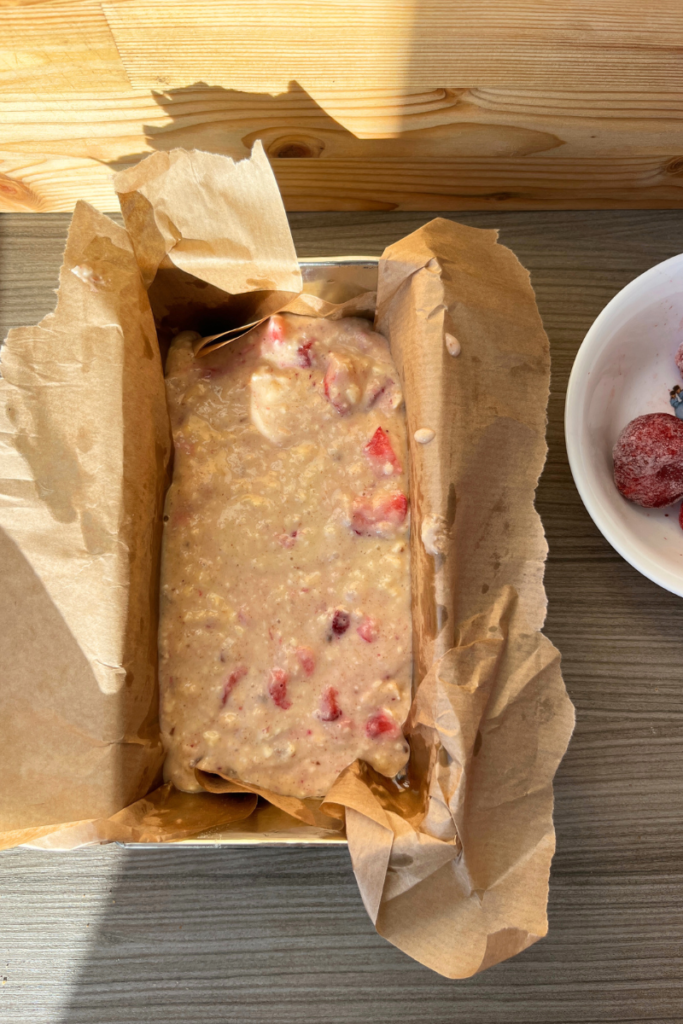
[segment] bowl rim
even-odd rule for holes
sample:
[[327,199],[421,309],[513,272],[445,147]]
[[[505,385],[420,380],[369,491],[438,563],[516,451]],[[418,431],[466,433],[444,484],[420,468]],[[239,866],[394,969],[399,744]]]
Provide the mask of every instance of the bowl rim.
[[632,567],[659,586],[679,596],[683,596],[683,575],[662,569],[659,564],[642,552],[632,550],[628,532],[620,527],[604,510],[594,491],[582,458],[581,429],[584,421],[586,400],[586,379],[606,341],[606,329],[623,308],[654,280],[671,270],[683,268],[683,254],[679,254],[655,265],[629,282],[607,303],[590,326],[576,354],[567,386],[564,416],[565,444],[572,476],[580,497],[591,518],[607,541]]

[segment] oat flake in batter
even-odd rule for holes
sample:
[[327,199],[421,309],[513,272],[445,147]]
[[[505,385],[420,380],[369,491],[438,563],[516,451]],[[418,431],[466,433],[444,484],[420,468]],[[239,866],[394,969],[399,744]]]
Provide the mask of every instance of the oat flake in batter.
[[162,734],[167,752],[166,777],[182,790],[199,791],[193,768],[238,778],[288,796],[323,796],[344,768],[358,757],[392,777],[408,760],[408,746],[400,730],[409,709],[411,685],[411,640],[406,437],[401,393],[386,341],[362,319],[336,321],[286,315],[276,316],[241,339],[202,359],[192,357],[192,335],[179,335],[168,357],[167,388],[175,446],[174,479],[166,500],[162,574],[160,665]]

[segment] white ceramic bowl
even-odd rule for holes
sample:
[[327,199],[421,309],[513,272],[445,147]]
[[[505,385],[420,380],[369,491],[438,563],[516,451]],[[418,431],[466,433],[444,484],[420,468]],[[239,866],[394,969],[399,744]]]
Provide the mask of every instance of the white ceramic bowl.
[[673,358],[683,338],[683,254],[657,265],[630,283],[611,300],[592,325],[579,350],[571,374],[566,398],[565,425],[567,450],[575,484],[590,515],[609,543],[637,570],[662,587],[683,597],[683,532],[678,523],[679,503],[664,509],[645,509],[623,499],[613,483],[612,448],[620,433],[630,420],[645,413],[673,412],[669,402],[669,389],[683,381]]

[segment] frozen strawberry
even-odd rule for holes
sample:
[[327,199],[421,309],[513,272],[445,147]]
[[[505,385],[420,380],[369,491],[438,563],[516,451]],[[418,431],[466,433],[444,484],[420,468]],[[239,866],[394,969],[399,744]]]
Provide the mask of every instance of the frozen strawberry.
[[271,670],[269,686],[268,691],[275,704],[285,711],[291,707],[291,702],[287,697],[287,687],[288,677],[286,671],[276,668]]
[[378,638],[379,632],[377,625],[374,620],[366,616],[363,619],[357,629],[358,635],[365,641],[369,643],[373,642]]
[[323,383],[325,396],[328,400],[341,415],[347,414],[359,403],[362,393],[359,369],[351,357],[343,356],[333,352],[329,354]]
[[631,421],[621,433],[613,450],[615,484],[622,495],[629,500],[644,507],[662,507],[673,503],[683,496],[683,421],[668,413],[653,413],[638,417]]
[[364,446],[364,451],[375,473],[379,476],[388,476],[394,473],[401,473],[402,467],[393,449],[388,435],[380,425],[375,432],[369,442]]
[[340,637],[347,631],[350,624],[350,616],[348,612],[342,610],[338,610],[334,613],[331,625],[331,629],[335,636]]
[[385,713],[380,711],[375,714],[367,721],[365,729],[367,736],[373,740],[384,734],[395,734],[398,730],[395,722]]
[[400,527],[406,518],[408,507],[408,499],[401,491],[379,494],[373,499],[360,497],[354,500],[352,512],[351,527],[356,534],[363,536],[390,536]]
[[334,721],[341,717],[342,711],[338,703],[338,692],[332,687],[328,687],[323,693],[321,699],[319,715],[322,721],[329,722]]
[[315,669],[316,663],[315,655],[313,651],[310,647],[302,646],[296,649],[296,654],[298,659],[305,674],[308,676],[312,675]]
[[224,682],[221,700],[221,705],[225,706],[232,691],[238,682],[246,675],[248,671],[247,667],[243,665],[239,665],[227,676]]

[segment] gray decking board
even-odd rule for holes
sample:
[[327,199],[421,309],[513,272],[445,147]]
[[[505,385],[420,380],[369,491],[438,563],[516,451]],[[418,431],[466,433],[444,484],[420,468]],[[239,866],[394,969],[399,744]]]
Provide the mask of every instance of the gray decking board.
[[[501,237],[529,268],[553,353],[548,462],[537,497],[551,548],[546,579],[549,601],[547,633],[562,651],[565,678],[579,715],[576,734],[556,779],[558,850],[551,877],[550,936],[518,957],[466,982],[449,982],[415,963],[377,936],[365,915],[344,849],[258,848],[125,850],[112,846],[56,855],[19,849],[0,854],[0,980],[0,1021],[60,1024],[185,1024],[190,1021],[364,1024],[551,1024],[683,1021],[683,602],[638,575],[607,545],[584,511],[569,474],[562,432],[564,393],[574,354],[592,320],[616,291],[647,268],[683,249],[683,212],[603,212],[461,214],[453,219],[501,230]],[[68,219],[65,215],[0,215],[0,328],[34,322],[51,309]],[[292,214],[291,220],[300,256],[372,255],[430,218],[425,214]]]

